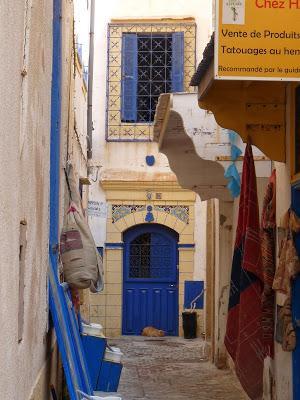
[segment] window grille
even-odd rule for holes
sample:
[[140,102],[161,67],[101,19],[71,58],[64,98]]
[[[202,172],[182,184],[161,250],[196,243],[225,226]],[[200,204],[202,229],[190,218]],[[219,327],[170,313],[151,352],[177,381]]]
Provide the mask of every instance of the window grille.
[[144,278],[154,279],[169,278],[173,266],[172,261],[172,247],[169,240],[165,236],[155,233],[144,233],[133,240],[130,244],[130,255],[129,278],[146,279]]
[[[137,35],[137,97],[136,101],[137,105],[137,117],[135,122],[144,122],[149,123],[153,122],[157,102],[160,94],[170,92],[172,87],[172,36],[169,34],[155,34],[153,35],[148,34],[144,35]],[[122,121],[126,123],[131,121]]]
[[150,256],[151,234],[145,234],[141,235],[133,241],[131,242],[130,247],[130,261],[129,278],[151,278],[150,267]]
[[[118,23],[110,24],[108,28],[108,67],[107,98],[106,141],[151,141],[153,134],[153,120],[159,95],[166,92],[183,91],[190,92],[196,90],[188,85],[195,70],[195,45],[196,27],[194,22],[176,23]],[[182,51],[182,64],[173,58]],[[127,62],[124,62],[125,50],[127,51]]]

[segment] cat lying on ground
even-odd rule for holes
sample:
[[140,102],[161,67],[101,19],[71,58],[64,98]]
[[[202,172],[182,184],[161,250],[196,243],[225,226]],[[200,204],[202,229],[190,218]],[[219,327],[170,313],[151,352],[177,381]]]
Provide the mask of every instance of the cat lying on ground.
[[165,336],[165,335],[164,331],[154,328],[156,327],[149,326],[147,327],[145,327],[142,332],[142,336],[155,337],[161,337]]

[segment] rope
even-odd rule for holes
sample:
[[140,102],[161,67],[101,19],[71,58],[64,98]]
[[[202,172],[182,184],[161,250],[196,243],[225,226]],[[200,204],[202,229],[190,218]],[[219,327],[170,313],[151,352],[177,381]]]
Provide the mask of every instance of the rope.
[[70,200],[72,200],[72,195],[70,186],[68,174],[66,168],[64,168],[64,172],[65,176],[68,189]]
[[191,301],[190,306],[191,312],[190,310],[191,314],[195,309],[196,307],[196,303],[199,298],[203,296],[205,289],[201,289],[203,290]]

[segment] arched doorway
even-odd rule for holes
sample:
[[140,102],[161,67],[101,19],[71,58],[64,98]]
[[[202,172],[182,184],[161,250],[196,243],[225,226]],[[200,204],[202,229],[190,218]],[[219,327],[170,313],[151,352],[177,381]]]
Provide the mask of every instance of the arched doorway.
[[153,326],[156,328],[164,330],[167,335],[178,335],[178,234],[170,228],[157,224],[143,224],[132,227],[123,234],[124,246],[123,271],[123,304],[122,333],[125,335],[139,335],[145,326]]

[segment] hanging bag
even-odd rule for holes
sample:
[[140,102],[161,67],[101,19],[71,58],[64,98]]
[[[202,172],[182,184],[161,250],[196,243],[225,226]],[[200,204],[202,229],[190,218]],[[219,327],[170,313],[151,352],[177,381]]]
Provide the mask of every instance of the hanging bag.
[[291,283],[300,272],[300,263],[298,255],[295,247],[293,235],[300,231],[300,221],[292,210],[289,210],[287,215],[285,217],[286,222],[284,224],[287,231],[286,235],[282,241],[280,248],[279,255],[279,263],[275,275],[273,285],[273,289],[290,296],[291,292]]
[[282,349],[285,351],[292,351],[295,349],[297,342],[295,329],[293,324],[291,304],[291,292],[292,282],[300,272],[300,262],[294,242],[294,234],[300,232],[300,220],[292,210],[289,210],[284,217],[283,227],[287,230],[286,235],[281,244],[279,255],[279,263],[275,275],[273,285],[273,289],[278,291],[286,295],[286,300],[279,314],[280,321],[283,321],[283,334]]
[[80,195],[75,182],[74,174],[72,165],[69,165],[68,172],[66,172],[66,176],[70,197],[70,202],[68,210],[66,214],[60,240],[60,250],[63,267],[65,281],[73,288],[83,289],[90,288],[91,292],[99,292],[103,290],[104,283],[103,264],[102,259],[99,254],[96,246],[82,207]]

